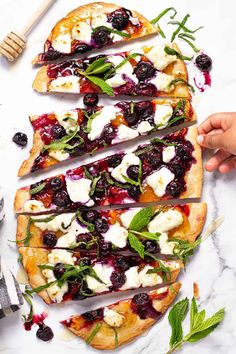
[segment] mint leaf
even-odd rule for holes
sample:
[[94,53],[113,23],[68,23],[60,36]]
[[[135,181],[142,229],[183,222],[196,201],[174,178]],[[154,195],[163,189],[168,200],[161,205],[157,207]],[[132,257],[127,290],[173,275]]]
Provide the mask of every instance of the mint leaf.
[[193,297],[191,302],[190,315],[190,328],[191,332],[194,326],[194,321],[195,317],[198,312],[198,310],[196,301],[195,297]]
[[172,11],[175,13],[171,16],[169,17],[172,19],[174,19],[175,15],[176,17],[177,11],[174,9],[176,8],[170,7],[168,8],[167,8],[160,13],[157,17],[150,21],[151,24],[156,24],[164,15],[170,11]]
[[216,325],[211,327],[205,330],[192,335],[189,339],[188,337],[188,342],[193,343],[198,341],[204,338],[212,332],[214,331],[214,330],[218,325],[218,324]]
[[44,182],[40,184],[39,185],[32,189],[30,189],[30,194],[33,195],[38,193],[44,189],[46,185],[46,182]]
[[171,55],[175,55],[178,59],[183,60],[191,61],[193,59],[193,55],[192,57],[188,57],[181,54],[179,52],[168,46],[165,46],[164,51],[167,53],[165,54]]
[[180,23],[180,24],[177,28],[173,33],[171,38],[171,42],[173,42],[177,34],[181,31],[182,27],[183,26],[185,25],[187,21],[190,16],[191,15],[187,14]]
[[130,38],[130,34],[125,32],[120,31],[104,26],[99,26],[93,29],[93,33],[100,29],[106,29],[108,32],[120,35],[122,37]]
[[94,61],[89,65],[85,71],[86,74],[90,74],[92,72],[105,64],[106,64],[105,58],[100,58]]
[[182,323],[188,311],[189,303],[189,299],[185,298],[174,305],[172,309],[170,311],[168,317],[168,319],[172,329],[172,333],[170,341],[170,347],[172,348],[183,339],[183,334]]
[[90,344],[91,342],[94,338],[100,329],[101,329],[102,325],[101,323],[97,323],[95,327],[90,334],[86,340],[86,344]]
[[114,92],[112,87],[109,85],[102,79],[95,76],[89,76],[91,75],[86,76],[88,80],[89,80],[96,85],[101,88],[102,92],[105,93],[110,96],[114,96]]
[[199,323],[199,325],[197,326],[195,326],[195,328],[193,332],[195,333],[203,331],[209,328],[218,324],[224,319],[225,311],[224,309],[220,309],[220,310],[207,319],[203,322]]
[[170,82],[168,86],[171,87],[169,86],[175,85],[181,83],[179,84],[184,84],[189,87],[192,92],[194,93],[195,91],[194,87],[191,85],[185,80],[181,78],[176,78],[178,79],[175,79]]
[[138,253],[141,258],[144,258],[144,245],[139,240],[133,233],[129,232],[128,235],[128,239],[131,247]]
[[[156,143],[160,143],[166,146],[173,146],[177,145],[175,143],[171,143],[162,139],[158,138],[153,138],[151,141],[151,143],[155,144]],[[172,81],[174,81],[173,79]]]
[[129,226],[130,229],[135,231],[139,231],[145,227],[146,226],[147,226],[154,214],[154,212],[152,208],[151,207],[147,207],[140,210],[133,218]]
[[178,35],[178,37],[185,41],[194,51],[196,53],[197,53],[201,50],[197,48],[196,47],[191,41],[186,38],[187,37],[189,37],[189,35],[182,33]]
[[157,241],[159,241],[160,236],[161,234],[157,232],[158,233],[153,233],[146,231],[142,232],[138,232],[134,230],[130,229],[129,231],[134,234],[139,236],[145,238]]

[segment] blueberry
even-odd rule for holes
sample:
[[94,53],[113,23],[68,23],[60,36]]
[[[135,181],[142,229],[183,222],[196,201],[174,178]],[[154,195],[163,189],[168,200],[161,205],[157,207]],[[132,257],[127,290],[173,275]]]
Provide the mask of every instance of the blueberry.
[[139,119],[138,115],[134,112],[132,113],[129,111],[124,111],[124,117],[129,126],[133,126],[137,124],[139,120]]
[[28,139],[26,134],[25,133],[17,132],[13,137],[12,139],[14,143],[15,142],[18,145],[22,147],[25,147],[27,145]]
[[81,258],[79,262],[79,266],[83,267],[84,266],[90,266],[91,265],[91,261],[90,258],[86,257],[82,257],[84,258]]
[[138,179],[139,171],[139,166],[135,165],[132,165],[128,167],[127,172],[128,177],[135,181],[139,180]]
[[86,312],[83,314],[82,315],[82,316],[85,320],[90,322],[91,321],[99,320],[103,319],[104,313],[103,307],[99,309]]
[[153,64],[152,64],[149,62],[140,61],[134,70],[134,72],[136,75],[138,79],[138,80],[143,81],[154,76],[155,70]]
[[176,164],[171,164],[170,167],[171,171],[175,174],[175,177],[180,178],[184,175],[185,172],[183,166],[182,167],[181,163],[174,163]]
[[48,326],[47,327],[44,323],[40,323],[42,324],[39,324],[39,328],[36,333],[37,338],[46,342],[46,341],[50,341],[54,336],[52,329]]
[[53,49],[49,49],[48,51],[43,54],[43,59],[44,61],[48,61],[55,60],[61,57],[63,55],[60,52]]
[[175,198],[180,196],[180,194],[184,191],[185,187],[185,185],[183,181],[174,180],[168,184],[166,190],[166,194],[167,194]]
[[50,180],[50,185],[52,189],[52,190],[56,191],[61,189],[63,186],[63,182],[59,177],[55,177]]
[[204,54],[201,54],[197,56],[195,63],[199,70],[203,72],[210,71],[212,67],[212,60],[208,55]]
[[53,202],[56,206],[61,207],[65,207],[69,205],[70,203],[70,201],[68,193],[66,191],[62,190],[63,191],[59,191],[54,194],[53,198]]
[[125,274],[124,273],[120,273],[116,271],[115,271],[113,272],[112,273],[110,279],[114,288],[116,289],[120,288],[125,284],[126,280],[127,279]]
[[140,101],[142,102],[138,102],[135,104],[134,111],[136,112],[140,118],[145,119],[152,116],[153,114],[153,107],[151,102],[149,101]]
[[123,271],[127,271],[125,270],[129,269],[129,264],[126,260],[125,257],[121,256],[120,256],[116,258],[115,261],[115,267],[122,270]]
[[94,223],[96,219],[97,219],[99,215],[98,211],[94,210],[85,210],[83,211],[82,212],[82,218],[86,221],[90,223]]
[[117,30],[121,31],[127,26],[129,22],[129,18],[125,12],[121,9],[114,12],[113,12],[111,21],[113,28],[117,29]]
[[95,42],[99,47],[102,46],[108,45],[110,41],[110,32],[103,26],[99,26],[93,33],[93,38]]
[[66,270],[64,264],[62,263],[57,263],[54,267],[53,274],[54,272],[54,276],[58,279],[61,278],[64,274]]
[[156,88],[153,84],[149,83],[141,83],[137,85],[136,90],[136,94],[140,96],[155,96],[156,94]]
[[146,293],[138,293],[140,294],[136,294],[132,299],[132,304],[136,305],[137,306],[144,306],[150,303],[150,298],[148,294]]
[[82,54],[92,49],[91,48],[89,45],[85,44],[76,44],[74,47],[74,53],[77,53]]
[[76,240],[77,243],[79,243],[78,248],[80,249],[84,249],[84,251],[87,247],[88,242],[91,241],[92,238],[90,234],[86,233],[81,234],[77,235]]
[[146,162],[147,161],[149,165],[150,163],[150,166],[154,169],[158,168],[162,160],[161,154],[160,152],[156,153],[158,152],[151,152],[153,151],[149,152],[145,155]]
[[47,247],[55,247],[57,243],[57,238],[55,234],[51,232],[49,233],[47,233],[43,235],[43,244]]
[[130,197],[134,199],[138,199],[138,198],[141,193],[140,188],[138,186],[132,185],[128,188],[128,193]]
[[93,166],[89,166],[88,169],[88,171],[90,174],[91,175],[94,177],[95,177],[99,176],[100,172],[99,174],[99,169],[95,166],[91,165]]
[[98,95],[94,93],[89,93],[85,95],[83,99],[83,102],[85,106],[92,107],[96,106],[98,103]]
[[106,242],[102,240],[101,240],[99,244],[99,254],[102,256],[106,256],[110,255],[110,254],[112,250],[112,243],[110,242]]
[[100,217],[95,220],[95,230],[99,233],[106,233],[108,231],[109,227],[107,220],[104,218],[100,218]]
[[146,251],[150,253],[156,253],[160,251],[160,248],[158,244],[157,243],[157,242],[151,240],[147,240],[143,242],[145,248],[145,252]]
[[116,129],[110,124],[108,125],[106,125],[103,130],[102,136],[104,140],[107,144],[111,144],[112,139],[114,139],[116,134]]
[[66,131],[64,127],[58,124],[54,125],[51,129],[51,133],[53,137],[53,138],[58,139],[59,139],[66,135]]

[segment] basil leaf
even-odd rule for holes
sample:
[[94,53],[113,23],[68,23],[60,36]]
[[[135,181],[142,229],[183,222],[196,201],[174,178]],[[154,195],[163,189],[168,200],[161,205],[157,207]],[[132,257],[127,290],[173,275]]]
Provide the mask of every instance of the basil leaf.
[[38,268],[43,269],[45,269],[54,270],[54,266],[45,264],[41,265],[38,265]]
[[102,92],[105,93],[110,96],[114,96],[114,93],[113,88],[109,85],[103,80],[102,79],[95,76],[87,76],[87,79],[96,85],[100,88],[101,88]]
[[142,232],[138,232],[134,230],[130,229],[132,230],[129,230],[130,232],[135,234],[136,235],[140,236],[144,238],[150,239],[152,240],[159,241],[159,238],[161,234],[159,233],[152,233],[147,231],[145,232],[146,231]]
[[197,40],[196,39],[194,36],[188,33],[181,33],[177,36],[180,38],[183,37],[191,39],[193,41]]
[[26,292],[30,295],[34,293],[38,293],[48,288],[53,285],[57,284],[57,280],[53,281],[52,281],[45,284],[41,286],[35,288],[31,290],[29,290]]
[[31,221],[34,223],[47,223],[55,219],[56,215],[55,216],[51,216],[41,219],[35,219],[31,217]]
[[46,185],[46,182],[44,182],[42,183],[36,187],[32,189],[30,189],[30,194],[33,195],[38,193],[44,189]]
[[116,328],[112,327],[111,328],[113,329],[114,333],[115,344],[115,348],[117,349],[119,345],[118,336],[118,334]]
[[177,34],[181,31],[182,27],[183,26],[184,26],[190,16],[188,13],[183,19],[180,24],[177,28],[173,33],[171,38],[171,42],[173,42]]
[[176,17],[177,12],[175,8],[174,7],[171,7],[167,8],[160,13],[157,17],[150,21],[151,24],[156,24],[164,15],[170,11],[172,11],[175,13],[171,16],[169,17],[172,19],[174,19],[175,15]]
[[92,182],[91,190],[90,190],[89,195],[91,198],[94,194],[96,189],[96,186],[98,182],[101,178],[101,176],[97,176],[99,177],[95,177]]
[[128,235],[128,239],[131,247],[138,253],[141,258],[144,258],[144,246],[139,240],[133,233],[129,232]]
[[151,143],[156,144],[156,143],[160,143],[166,146],[174,146],[178,145],[175,143],[171,143],[159,138],[153,138],[151,141]]
[[106,63],[105,58],[100,58],[94,61],[89,65],[85,71],[86,74],[89,74],[99,67],[104,65]]
[[146,226],[147,226],[151,219],[154,214],[154,212],[152,208],[151,207],[147,207],[140,210],[133,218],[130,223],[129,228],[136,231],[140,231],[142,229]]
[[194,33],[203,28],[205,27],[203,26],[202,26],[194,30],[191,30],[185,26],[180,23],[182,22],[176,21],[171,21],[167,23],[169,24],[181,26],[182,30],[185,32],[190,33]]
[[187,37],[183,35],[185,34],[179,34],[179,35],[178,37],[185,41],[194,51],[196,53],[200,52],[200,49],[196,48],[196,46],[190,41],[186,38]]
[[29,246],[30,242],[31,239],[33,235],[30,230],[31,226],[31,225],[33,222],[31,218],[29,218],[29,222],[28,223],[26,232],[26,236],[24,240],[22,240],[24,244],[24,246],[27,246],[25,247]]
[[86,129],[84,129],[85,132],[90,133],[92,128],[92,123],[93,119],[94,119],[99,115],[101,114],[101,111],[98,111],[94,113],[90,116],[88,116],[87,126]]
[[168,46],[165,46],[164,51],[169,55],[175,55],[178,59],[183,60],[191,61],[193,59],[193,55],[192,57],[188,57],[181,54],[177,51]]
[[22,295],[25,300],[29,305],[30,307],[30,311],[28,315],[23,315],[24,321],[26,323],[31,322],[33,318],[34,312],[33,304],[31,300],[29,295],[26,293],[22,293]]
[[151,147],[147,147],[136,151],[135,154],[136,156],[140,156],[140,155],[144,154],[153,150],[153,147],[149,146]]
[[169,84],[168,86],[170,87],[171,85],[175,85],[179,83],[185,84],[186,85],[190,88],[193,93],[195,92],[195,91],[194,87],[187,82],[183,79],[182,78],[179,78],[172,80]]
[[100,29],[106,29],[108,32],[120,35],[122,37],[130,38],[131,37],[129,33],[124,32],[120,31],[104,26],[99,26],[93,29],[93,33]]
[[139,182],[132,179],[122,174],[122,176],[126,182],[132,185],[139,186]]
[[185,298],[174,305],[170,311],[168,317],[168,319],[172,329],[172,332],[169,344],[171,348],[173,348],[175,344],[179,343],[183,338],[183,334],[182,323],[187,313],[189,305],[189,299]]
[[95,327],[90,334],[86,340],[86,344],[90,344],[96,335],[99,331],[101,329],[102,325],[101,323],[97,323]]
[[[45,145],[42,151],[44,152],[45,151],[49,149],[52,150],[58,150],[71,149],[75,147],[68,144],[67,143],[74,138],[77,134],[78,130],[78,126],[76,126],[74,131],[73,132],[66,135],[60,139],[55,141],[48,145]],[[79,146],[83,141],[83,139],[82,138],[78,136],[78,137],[80,140]]]
[[185,120],[188,118],[185,116],[177,116],[173,118],[172,118],[165,127],[166,128],[170,127],[171,125],[178,121],[184,119]]
[[79,209],[76,214],[76,215],[78,219],[82,224],[86,225],[89,231],[90,232],[94,232],[95,228],[95,226],[91,223],[90,223],[83,219],[81,213]]

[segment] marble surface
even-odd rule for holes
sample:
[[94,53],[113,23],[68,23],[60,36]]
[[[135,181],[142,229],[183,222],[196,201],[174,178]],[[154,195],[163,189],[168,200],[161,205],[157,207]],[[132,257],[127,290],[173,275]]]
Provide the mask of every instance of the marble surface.
[[[37,176],[18,180],[16,174],[19,166],[28,153],[32,138],[32,131],[27,116],[31,113],[41,113],[56,109],[72,108],[81,105],[81,99],[76,96],[40,96],[32,91],[31,86],[36,70],[31,67],[30,61],[42,47],[42,43],[54,23],[71,9],[88,1],[72,0],[57,0],[54,6],[30,36],[28,48],[16,64],[8,64],[4,59],[0,58],[0,118],[1,122],[0,135],[0,180],[5,196],[6,219],[0,230],[0,250],[15,275],[18,271],[16,246],[7,240],[14,240],[16,221],[13,211],[13,199],[16,188],[37,180]],[[201,350],[205,354],[232,354],[236,352],[236,309],[235,305],[236,293],[236,240],[235,236],[236,222],[235,214],[236,188],[236,172],[226,175],[205,173],[202,199],[208,203],[207,225],[219,215],[223,215],[226,219],[214,236],[206,241],[191,259],[180,279],[184,284],[179,298],[192,295],[192,282],[198,282],[200,290],[200,302],[207,310],[209,314],[223,306],[226,310],[226,317],[224,322],[214,333],[198,344],[186,345],[180,353],[200,354]],[[209,114],[219,111],[232,111],[236,109],[234,96],[236,91],[236,72],[232,67],[236,53],[234,16],[236,9],[235,1],[207,0],[177,0],[158,2],[154,0],[136,1],[118,0],[121,5],[136,9],[149,18],[154,18],[164,7],[173,6],[179,11],[178,15],[179,19],[187,13],[192,14],[189,23],[193,28],[202,25],[206,26],[197,35],[198,45],[213,58],[214,64],[212,88],[201,95],[197,93],[194,99],[199,121],[204,120]],[[36,312],[46,309],[49,316],[47,323],[52,326],[56,338],[50,343],[41,342],[35,338],[36,328],[29,332],[24,331],[19,313],[0,321],[0,352],[6,354],[26,354],[44,352],[70,353],[78,350],[84,353],[95,353],[96,351],[86,346],[83,341],[66,336],[58,321],[74,313],[79,313],[87,309],[119,299],[117,295],[95,300],[91,299],[79,305],[78,303],[47,307],[41,300],[35,297]],[[117,351],[121,354],[128,352],[132,354],[163,354],[167,351],[170,334],[167,315],[163,320],[143,336],[129,345]],[[1,37],[12,28],[20,29],[26,19],[42,0],[0,0],[0,33]],[[16,131],[23,131],[28,134],[29,144],[23,151],[11,143],[11,138]],[[48,176],[76,165],[76,161],[43,173]],[[155,43],[157,38],[153,38],[148,41]],[[101,103],[107,103],[108,99],[102,99]],[[187,54],[187,48],[180,46]],[[126,44],[126,48],[134,46]]]

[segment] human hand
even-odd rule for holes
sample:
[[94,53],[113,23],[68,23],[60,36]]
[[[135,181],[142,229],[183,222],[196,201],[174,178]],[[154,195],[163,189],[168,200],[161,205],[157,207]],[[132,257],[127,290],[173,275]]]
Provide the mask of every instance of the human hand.
[[208,160],[205,167],[207,171],[211,172],[217,169],[222,173],[227,173],[231,171],[236,168],[236,111],[231,113],[216,113],[211,115],[199,126],[198,131],[199,135],[197,139],[198,143],[204,148],[215,149],[217,150],[213,156]]

